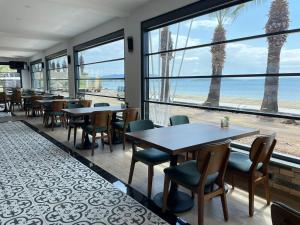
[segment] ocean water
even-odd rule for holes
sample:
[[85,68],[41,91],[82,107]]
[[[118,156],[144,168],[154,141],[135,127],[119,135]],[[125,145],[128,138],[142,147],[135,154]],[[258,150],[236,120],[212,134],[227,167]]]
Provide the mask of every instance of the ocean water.
[[[244,98],[256,100],[260,100],[263,98],[264,90],[264,86],[265,78],[257,78],[222,78],[221,85],[221,96],[225,97]],[[170,84],[171,88],[171,94],[175,93],[176,96],[182,95],[189,96],[187,95],[196,96],[207,96],[209,91],[210,83],[211,79],[201,79],[182,79],[172,80]],[[284,101],[295,101],[300,102],[300,77],[279,77],[279,87],[278,96],[279,100]],[[150,87],[151,89],[150,94],[154,90],[159,90],[160,84],[160,80],[150,80]]]

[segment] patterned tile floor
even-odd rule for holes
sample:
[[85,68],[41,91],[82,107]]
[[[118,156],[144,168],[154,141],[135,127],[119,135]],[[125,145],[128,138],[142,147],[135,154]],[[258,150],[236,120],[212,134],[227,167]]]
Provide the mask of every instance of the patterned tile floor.
[[47,224],[51,225],[68,224],[76,225],[133,224],[167,224],[165,221],[120,190],[116,188],[106,180],[58,147],[53,143],[23,123],[21,122],[7,122],[0,125],[0,152],[1,156],[0,161],[0,225],[41,225]]

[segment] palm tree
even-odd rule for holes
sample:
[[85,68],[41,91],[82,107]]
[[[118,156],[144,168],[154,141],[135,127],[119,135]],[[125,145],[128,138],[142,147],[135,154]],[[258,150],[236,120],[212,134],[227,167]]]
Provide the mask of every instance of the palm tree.
[[[282,35],[270,36],[267,38],[268,44],[268,53],[267,68],[265,82],[264,95],[261,107],[261,111],[270,112],[278,112],[278,97],[279,77],[275,75],[279,74],[280,66],[280,58],[281,50],[283,46],[287,39],[287,34],[280,34]],[[289,26],[289,17],[288,0],[274,0],[271,5],[269,13],[269,18],[265,26],[265,30],[266,34],[280,31],[287,30]]]
[[[210,50],[212,58],[212,75],[209,92],[207,99],[204,103],[204,105],[209,106],[215,106],[213,107],[219,106],[220,97],[221,81],[221,75],[222,75],[226,57],[226,52],[225,50],[226,44],[218,44],[216,45],[212,45]],[[237,17],[239,12],[246,4],[241,4],[237,6],[221,10],[220,10],[212,14],[217,20],[217,25],[214,31],[212,42],[213,43],[226,41],[226,31],[224,25],[228,20],[232,21]]]
[[79,61],[81,75],[83,75],[84,71],[84,58],[82,54],[80,54]]
[[[162,28],[160,35],[160,51],[165,51],[174,49],[173,48],[173,42],[171,37],[171,33],[168,26]],[[170,75],[170,62],[173,56],[172,57],[172,52],[168,52],[166,53],[162,53],[160,54],[162,65],[162,77],[169,77]],[[161,79],[160,101],[166,102],[169,101],[170,90],[170,86],[169,79]]]

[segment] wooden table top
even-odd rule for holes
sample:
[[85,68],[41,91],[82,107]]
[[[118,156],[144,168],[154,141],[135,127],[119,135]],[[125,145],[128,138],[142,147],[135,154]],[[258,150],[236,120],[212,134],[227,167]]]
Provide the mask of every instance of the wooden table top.
[[83,108],[65,109],[61,110],[63,111],[70,114],[75,115],[88,115],[94,112],[108,111],[117,112],[121,112],[125,110],[125,108],[121,108],[121,106],[107,106],[103,107],[87,107]]
[[[50,98],[54,96],[55,95],[37,95],[35,96],[40,96],[44,98]],[[21,97],[24,99],[28,99],[32,97],[32,95],[22,95]]]
[[56,101],[72,102],[77,102],[80,100],[78,99],[47,99],[43,100],[36,100],[36,102],[43,104],[50,103]]
[[229,139],[234,140],[253,135],[259,134],[259,130],[237,126],[231,125],[227,128],[221,128],[220,125],[209,123],[195,123],[193,124],[188,124],[166,127],[136,132],[126,133],[126,136],[128,139],[137,141],[141,143],[149,145],[167,153],[173,155],[183,152],[197,150],[201,145],[224,141]]

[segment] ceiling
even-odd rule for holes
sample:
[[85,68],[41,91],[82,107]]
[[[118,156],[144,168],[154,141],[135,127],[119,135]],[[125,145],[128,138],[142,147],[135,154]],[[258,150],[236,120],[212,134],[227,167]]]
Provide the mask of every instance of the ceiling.
[[32,56],[39,51],[50,47],[77,35],[112,19],[126,17],[137,8],[149,0],[0,0],[0,57],[23,58]]

